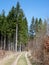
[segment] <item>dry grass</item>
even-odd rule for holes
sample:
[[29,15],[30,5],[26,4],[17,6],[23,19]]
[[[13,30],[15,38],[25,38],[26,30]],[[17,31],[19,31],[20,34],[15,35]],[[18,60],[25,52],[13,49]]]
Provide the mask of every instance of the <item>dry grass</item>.
[[27,61],[26,60],[25,55],[21,55],[21,56],[18,61],[17,65],[27,65]]
[[5,63],[4,61],[4,65],[11,65],[15,60],[19,54],[18,55],[14,55],[11,59],[10,57]]

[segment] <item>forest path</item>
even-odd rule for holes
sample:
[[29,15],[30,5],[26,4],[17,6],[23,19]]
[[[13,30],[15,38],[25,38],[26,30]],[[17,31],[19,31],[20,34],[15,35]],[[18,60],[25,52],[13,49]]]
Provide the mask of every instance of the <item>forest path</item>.
[[31,64],[27,56],[27,52],[18,52],[20,53],[15,53],[5,57],[5,58],[0,61],[0,65],[31,65]]
[[11,65],[12,61],[13,63],[14,61],[17,57],[19,54],[20,53],[14,53],[10,55],[8,55],[0,61],[0,65]]
[[27,65],[32,65],[27,55],[28,55],[28,51],[27,53],[26,51],[25,56],[27,63]]
[[27,56],[27,52],[22,52],[22,53],[18,60],[16,65],[31,65],[31,64]]
[[17,65],[17,63],[19,59],[22,54],[20,51],[19,54],[15,60],[11,65]]

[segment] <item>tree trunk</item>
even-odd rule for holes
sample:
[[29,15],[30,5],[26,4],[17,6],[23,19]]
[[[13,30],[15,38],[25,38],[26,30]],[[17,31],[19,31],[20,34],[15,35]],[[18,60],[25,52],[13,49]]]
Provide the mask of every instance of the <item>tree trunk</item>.
[[20,53],[21,51],[21,43],[20,45]]
[[1,48],[1,31],[0,33],[0,50]]
[[14,44],[15,44],[13,40],[13,52],[14,50]]
[[10,52],[10,40],[8,38],[8,49]]
[[1,51],[3,48],[3,36],[1,34]]
[[11,42],[11,51],[13,51],[13,42]]
[[17,51],[17,41],[18,33],[17,35],[18,31],[18,25],[16,25],[16,53]]
[[4,37],[4,51],[6,47],[6,34]]
[[6,34],[6,50],[8,50],[8,38]]
[[14,51],[15,51],[15,47],[16,41],[16,33],[14,33],[13,42],[14,43],[13,46]]
[[12,50],[12,41],[10,44],[11,52]]

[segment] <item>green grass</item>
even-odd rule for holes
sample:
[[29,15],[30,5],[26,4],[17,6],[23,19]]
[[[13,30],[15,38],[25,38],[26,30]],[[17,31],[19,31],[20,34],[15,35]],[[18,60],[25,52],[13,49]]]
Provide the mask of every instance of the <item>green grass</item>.
[[37,65],[34,63],[32,63],[32,65]]
[[27,62],[24,54],[22,54],[19,59],[17,63],[17,65],[27,65]]

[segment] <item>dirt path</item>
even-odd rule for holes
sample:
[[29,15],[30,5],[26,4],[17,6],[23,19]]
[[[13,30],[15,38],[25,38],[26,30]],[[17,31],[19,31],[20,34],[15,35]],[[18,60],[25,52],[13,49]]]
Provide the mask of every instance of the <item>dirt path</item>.
[[27,52],[23,52],[22,54],[17,61],[17,64],[15,65],[32,65],[29,60],[27,56]]
[[26,51],[25,55],[27,63],[27,65],[32,65],[27,56],[27,52]]
[[8,55],[0,61],[0,65],[3,64],[1,65],[5,65],[6,61],[7,62],[12,58],[18,54],[10,54],[12,55]]
[[18,56],[14,62],[13,61],[12,65],[17,65],[18,60],[22,54],[21,52],[19,56],[18,54]]
[[[0,65],[17,65],[18,61],[20,59],[20,61],[22,65],[25,65],[25,62],[27,62],[27,64],[26,65],[31,65],[31,64],[27,56],[27,52],[21,52],[21,53],[19,52],[19,55],[17,56],[18,53],[15,54],[11,54],[11,55],[7,56],[3,60],[0,61]],[[11,58],[14,58],[15,55],[15,59],[14,59],[11,61]],[[24,60],[24,57],[25,57],[25,60]],[[10,64],[10,62],[12,63]],[[19,63],[18,65],[20,65]],[[22,55],[22,58],[21,58]],[[23,60],[22,59],[23,58]],[[17,56],[17,57],[16,56]],[[22,61],[23,61],[23,62]]]

